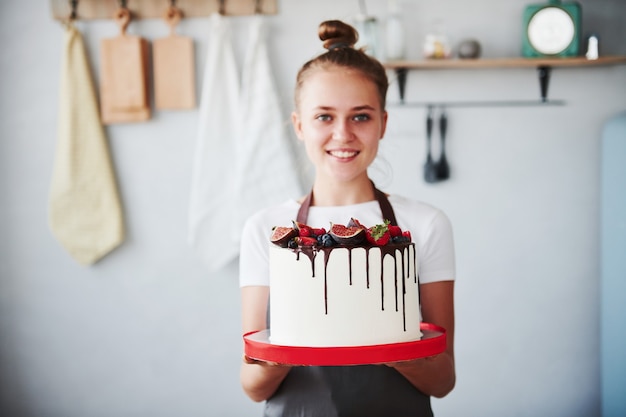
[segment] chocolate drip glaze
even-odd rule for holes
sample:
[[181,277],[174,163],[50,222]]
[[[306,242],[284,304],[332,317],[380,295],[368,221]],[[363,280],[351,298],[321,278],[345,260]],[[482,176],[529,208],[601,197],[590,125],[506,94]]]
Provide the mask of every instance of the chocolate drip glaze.
[[[406,321],[405,298],[406,290],[405,273],[406,279],[410,278],[409,255],[412,251],[412,261],[414,265],[414,283],[418,282],[416,258],[415,248],[413,243],[407,244],[391,244],[378,247],[381,251],[381,309],[384,310],[384,286],[383,263],[385,256],[390,255],[394,257],[394,278],[396,311],[398,311],[398,293],[397,289],[398,277],[398,273],[396,253],[400,251],[402,270],[402,299],[403,321],[404,331],[406,331]],[[299,260],[299,253],[302,252],[310,259],[312,267],[312,277],[315,277],[315,258],[318,251],[324,251],[324,293],[325,313],[328,314],[327,283],[327,266],[329,257],[333,249],[338,248],[348,248],[349,275],[349,284],[352,285],[352,250],[355,247],[348,247],[341,245],[333,247],[324,247],[320,248],[312,247],[304,247],[293,250],[297,252],[297,260]],[[385,193],[377,189],[372,181],[372,186],[376,200],[378,201],[384,219],[387,219],[391,225],[397,225],[397,221],[392,207]],[[297,221],[301,223],[307,223],[309,209],[313,200],[313,190],[305,198],[297,214]],[[372,246],[363,247],[366,251],[366,285],[369,290],[370,285],[369,268],[370,270],[369,251]],[[406,261],[406,272],[404,266]],[[412,250],[408,250],[411,246]]]
[[[367,287],[369,290],[369,253],[372,248],[379,248],[381,258],[380,262],[381,298],[381,311],[384,311],[384,280],[383,265],[385,257],[389,255],[394,258],[395,311],[399,311],[398,286],[398,282],[401,278],[402,286],[402,298],[403,328],[406,332],[406,311],[405,302],[406,286],[405,279],[410,279],[410,266],[409,262],[413,262],[414,270],[414,283],[417,283],[417,273],[416,254],[413,242],[406,244],[390,244],[383,246],[361,246],[366,252],[366,273]],[[352,285],[352,250],[358,247],[350,247],[342,245],[332,247],[319,247],[309,246],[301,247],[293,250],[296,254],[297,261],[300,261],[300,254],[302,253],[309,258],[311,265],[311,274],[312,278],[316,278],[315,263],[315,259],[319,251],[324,252],[324,296],[325,314],[328,314],[328,273],[327,268],[329,259],[333,250],[343,248],[348,250],[349,276],[349,284]],[[397,257],[399,253],[402,270],[398,271]]]
[[349,281],[350,287],[352,284],[352,252],[350,249],[348,252],[349,270]]

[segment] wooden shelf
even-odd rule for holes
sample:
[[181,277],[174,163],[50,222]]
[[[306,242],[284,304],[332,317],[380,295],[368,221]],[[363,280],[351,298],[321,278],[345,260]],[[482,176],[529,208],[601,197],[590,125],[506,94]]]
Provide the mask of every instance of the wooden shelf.
[[[80,0],[77,4],[77,19],[112,19],[120,4],[118,0]],[[253,15],[258,4],[261,14],[277,14],[277,0],[224,0],[224,15]],[[131,11],[133,18],[141,19],[152,18],[162,18],[170,2],[163,0],[126,0],[127,8]],[[205,17],[219,11],[221,0],[175,0],[176,7],[180,9],[185,17]],[[58,20],[66,20],[71,12],[70,0],[49,0],[53,17]]]
[[544,66],[551,67],[575,67],[602,66],[626,64],[626,56],[606,56],[593,60],[589,60],[584,57],[564,58],[524,58],[520,57],[512,58],[479,59],[436,59],[409,61],[389,61],[384,64],[387,69],[434,69],[438,70],[447,69],[477,69],[500,68],[522,68],[533,67],[535,68]]
[[391,61],[384,63],[385,68],[396,71],[401,103],[404,103],[405,89],[408,71],[413,70],[445,70],[468,69],[511,68],[536,68],[540,84],[540,99],[542,104],[548,102],[547,94],[550,74],[553,67],[580,67],[603,66],[626,64],[626,56],[604,56],[594,60],[590,60],[584,57],[562,58],[524,58],[520,57],[510,58],[482,59],[435,59],[410,61]]

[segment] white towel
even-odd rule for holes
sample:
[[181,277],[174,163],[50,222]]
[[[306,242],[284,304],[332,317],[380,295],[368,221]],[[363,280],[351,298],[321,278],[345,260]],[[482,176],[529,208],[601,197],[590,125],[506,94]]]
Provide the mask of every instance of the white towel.
[[257,210],[282,201],[288,198],[298,198],[302,192],[302,184],[301,171],[297,165],[294,150],[295,143],[288,135],[289,118],[284,115],[281,110],[279,95],[276,88],[267,47],[265,17],[258,15],[253,18],[250,28],[250,35],[242,77],[241,109],[242,113],[242,132],[237,141],[237,177],[236,188],[238,216],[232,223],[235,241],[240,242],[241,227],[246,219]]
[[239,81],[231,39],[230,21],[217,13],[211,16],[208,51],[199,109],[199,121],[197,141],[192,170],[188,236],[190,245],[195,249],[210,271],[216,271],[238,256],[238,245],[230,239],[233,215],[235,207],[234,182],[235,141],[237,134],[237,124],[241,122],[241,111],[239,107]]
[[120,244],[124,238],[123,218],[112,165],[110,159],[105,133],[100,121],[96,96],[82,37],[79,31],[71,24],[66,29],[61,73],[58,136],[49,200],[49,222],[53,234],[76,261],[86,265],[96,262]]

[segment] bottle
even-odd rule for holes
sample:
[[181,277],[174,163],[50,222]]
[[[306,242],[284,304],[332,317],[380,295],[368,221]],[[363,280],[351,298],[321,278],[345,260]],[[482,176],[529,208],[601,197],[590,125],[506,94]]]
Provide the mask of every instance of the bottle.
[[405,36],[405,32],[397,0],[388,0],[388,8],[389,14],[387,19],[386,32],[386,55],[388,60],[401,60],[405,58],[406,49]]
[[423,57],[429,59],[445,59],[450,57],[451,53],[451,49],[442,20],[437,19],[433,25],[433,30],[426,35],[423,47]]
[[363,48],[366,53],[374,57],[379,58],[378,37],[378,20],[373,16],[369,16],[364,14],[360,14],[355,17],[355,26],[359,34],[359,38],[358,42],[355,46],[358,48]]
[[598,46],[598,39],[597,35],[593,34],[589,36],[588,41],[588,48],[585,56],[589,60],[594,60],[598,59],[599,55]]

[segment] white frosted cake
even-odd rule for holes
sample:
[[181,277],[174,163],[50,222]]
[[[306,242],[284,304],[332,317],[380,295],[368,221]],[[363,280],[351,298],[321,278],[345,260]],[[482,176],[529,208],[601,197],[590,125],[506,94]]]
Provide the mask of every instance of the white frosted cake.
[[[353,219],[358,226],[333,225],[329,233],[315,229],[305,230],[308,226],[294,223],[293,233],[286,228],[275,228],[270,249],[270,343],[278,345],[320,347],[359,346],[415,341],[421,339],[419,300],[419,286],[416,273],[417,263],[414,243],[410,243],[410,234],[396,229],[393,237],[385,224],[374,226],[385,230],[372,239],[372,228],[365,228]],[[349,237],[344,237],[343,229],[348,230]],[[357,227],[363,228],[363,233],[357,231]]]

